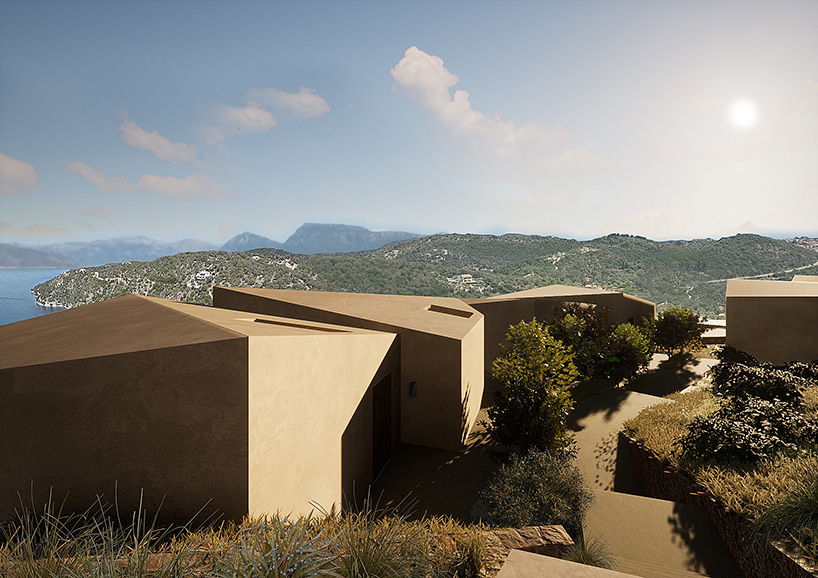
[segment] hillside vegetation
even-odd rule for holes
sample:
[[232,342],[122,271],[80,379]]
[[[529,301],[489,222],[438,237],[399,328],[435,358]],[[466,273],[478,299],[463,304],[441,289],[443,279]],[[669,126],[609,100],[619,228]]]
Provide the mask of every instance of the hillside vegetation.
[[485,297],[557,283],[622,291],[657,303],[660,309],[670,305],[684,305],[713,318],[723,312],[726,279],[740,277],[791,279],[793,273],[818,274],[818,253],[788,242],[754,235],[741,235],[715,240],[669,241],[661,242],[625,235],[612,235],[588,241],[510,234],[501,236],[453,234],[441,234],[392,243],[376,250],[353,253],[301,255],[274,249],[259,249],[237,253],[210,251],[178,254],[148,262],[131,262],[72,270],[33,289],[39,303],[70,307],[132,293],[210,305],[213,285],[352,292],[409,294],[464,297]]

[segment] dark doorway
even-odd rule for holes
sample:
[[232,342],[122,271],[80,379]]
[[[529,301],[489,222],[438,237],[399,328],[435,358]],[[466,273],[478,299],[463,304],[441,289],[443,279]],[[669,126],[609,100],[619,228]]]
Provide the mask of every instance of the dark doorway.
[[391,457],[392,451],[392,400],[391,373],[374,386],[372,398],[373,408],[373,426],[372,430],[373,440],[373,481],[377,478]]

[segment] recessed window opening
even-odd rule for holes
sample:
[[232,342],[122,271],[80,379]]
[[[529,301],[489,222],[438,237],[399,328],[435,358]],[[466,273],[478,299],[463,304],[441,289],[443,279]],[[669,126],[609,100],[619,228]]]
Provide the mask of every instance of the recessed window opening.
[[426,310],[466,318],[470,318],[473,314],[472,312],[451,308],[435,304],[431,304]]
[[347,331],[332,328],[311,326],[268,319],[256,318],[254,322],[280,326],[310,330],[331,333],[346,333]]

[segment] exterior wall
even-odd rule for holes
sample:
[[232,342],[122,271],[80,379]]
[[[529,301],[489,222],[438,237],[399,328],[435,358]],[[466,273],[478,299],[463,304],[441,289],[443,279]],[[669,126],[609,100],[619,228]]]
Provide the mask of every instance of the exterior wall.
[[47,500],[50,487],[58,504],[67,493],[66,511],[83,511],[93,505],[98,494],[112,504],[115,497],[123,514],[138,509],[140,489],[144,489],[144,507],[154,511],[167,495],[159,513],[163,517],[187,521],[210,500],[209,510],[218,509],[227,518],[240,518],[247,510],[247,338],[236,338],[212,342],[21,367],[0,370],[0,522],[20,506],[17,491],[30,506],[33,486],[33,503],[40,508]]
[[481,299],[466,300],[467,304],[481,312],[484,316],[484,355],[483,368],[484,374],[489,375],[492,363],[500,354],[502,350],[501,344],[505,343],[505,339],[509,326],[524,320],[530,320],[535,317],[534,299],[485,300]]
[[794,360],[807,362],[818,359],[818,296],[732,296],[728,294],[726,300],[727,333],[725,343],[750,354],[760,360],[779,364]]
[[[349,500],[356,498],[350,494],[354,481],[355,490],[365,490],[372,481],[372,403],[371,388],[387,375],[397,376],[400,371],[396,334],[352,335],[327,334],[310,336],[251,337],[249,351],[249,512],[253,514],[276,513],[308,514],[314,508],[311,501],[326,509],[343,506],[345,489]],[[393,421],[392,444],[397,444],[398,425]],[[393,394],[393,415],[397,414],[398,398]]]
[[484,338],[484,318],[476,325],[461,342],[461,357],[462,361],[461,390],[462,409],[461,418],[461,442],[465,443],[473,426],[476,422],[481,408],[484,389],[484,356],[483,352]]
[[503,351],[502,346],[505,342],[505,336],[510,325],[536,318],[539,322],[550,323],[555,319],[555,308],[567,302],[592,303],[609,308],[609,320],[616,325],[630,321],[639,323],[643,317],[655,318],[655,305],[647,301],[620,293],[571,296],[527,297],[503,299],[474,299],[464,300],[467,304],[483,313],[485,322],[484,363],[485,373],[489,375],[492,363]]
[[[401,440],[405,443],[455,450],[463,449],[464,431],[468,432],[474,423],[462,424],[463,402],[461,395],[464,374],[461,341],[413,331],[406,331],[401,334]],[[412,382],[417,382],[417,395],[410,398],[410,387]]]
[[[399,396],[401,412],[401,442],[453,450],[462,449],[464,440],[474,423],[463,424],[464,378],[471,388],[470,403],[478,403],[483,394],[483,379],[476,375],[483,371],[482,361],[469,359],[473,366],[467,367],[464,360],[461,341],[435,334],[406,329],[401,327],[274,299],[216,289],[214,291],[214,306],[231,309],[387,332],[400,333],[400,358],[401,374]],[[418,385],[417,397],[409,397],[410,384],[414,380]],[[467,414],[476,418],[476,414],[471,407]],[[477,324],[468,335],[475,333]],[[481,346],[471,343],[470,348]]]

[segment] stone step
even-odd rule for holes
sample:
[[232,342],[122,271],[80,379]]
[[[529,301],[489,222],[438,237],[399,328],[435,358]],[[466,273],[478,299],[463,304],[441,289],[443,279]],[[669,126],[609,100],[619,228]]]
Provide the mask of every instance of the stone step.
[[741,578],[743,574],[703,510],[697,506],[620,493],[598,490],[594,492],[595,500],[588,512],[585,523],[587,536],[602,540],[617,561],[621,560],[664,568],[669,571],[688,572],[713,578]]

